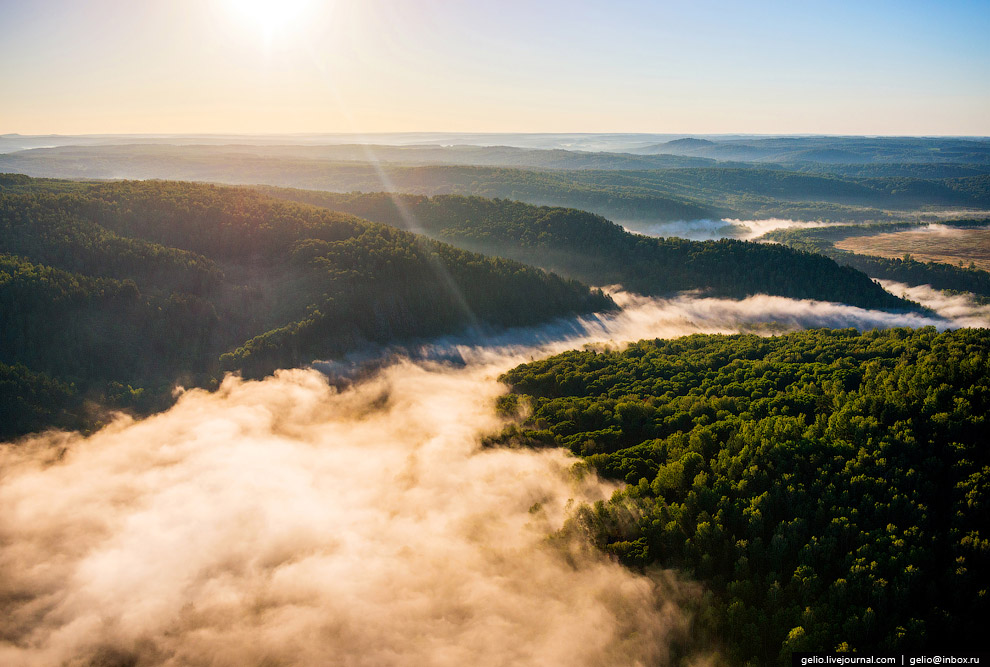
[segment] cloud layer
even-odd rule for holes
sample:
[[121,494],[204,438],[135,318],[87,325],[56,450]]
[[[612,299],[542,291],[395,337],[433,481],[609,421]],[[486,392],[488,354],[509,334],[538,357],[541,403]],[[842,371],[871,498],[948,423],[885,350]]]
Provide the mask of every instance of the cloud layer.
[[0,663],[7,665],[89,664],[95,660],[176,665],[313,664],[404,665],[640,663],[661,658],[666,636],[684,621],[654,583],[584,551],[550,548],[544,538],[561,524],[568,504],[607,498],[613,487],[590,477],[578,481],[568,473],[573,461],[563,453],[479,449],[478,436],[499,426],[490,404],[500,389],[481,368],[449,370],[399,363],[353,389],[337,394],[316,371],[285,371],[260,383],[228,378],[218,393],[188,392],[170,412],[135,424],[124,420],[88,439],[62,435],[42,438],[2,451],[4,479],[0,492],[0,566],[3,570]]

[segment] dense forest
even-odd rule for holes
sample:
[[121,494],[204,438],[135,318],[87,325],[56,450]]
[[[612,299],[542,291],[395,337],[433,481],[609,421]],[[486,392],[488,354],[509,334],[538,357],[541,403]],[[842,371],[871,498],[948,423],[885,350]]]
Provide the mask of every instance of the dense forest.
[[979,649],[990,611],[990,445],[986,420],[990,407],[990,332],[981,329],[936,333],[934,329],[884,331],[812,330],[777,337],[706,335],[640,342],[623,351],[574,351],[519,367],[502,376],[514,392],[499,400],[506,414],[528,413],[521,427],[510,427],[496,441],[569,447],[601,474],[629,485],[608,502],[585,508],[567,529],[585,531],[596,543],[631,566],[679,568],[704,582],[707,591],[697,630],[700,641],[715,644],[735,664],[790,664],[790,651]]
[[966,163],[907,163],[855,164],[838,164],[806,163],[781,165],[788,169],[799,172],[821,173],[854,178],[884,178],[888,177],[930,179],[956,178],[982,175],[990,173],[990,164]]
[[[902,282],[913,285],[927,284],[936,289],[969,292],[985,297],[990,297],[990,273],[973,266],[967,267],[938,262],[924,262],[907,256],[900,258],[887,258],[861,254],[838,248],[834,245],[836,241],[853,236],[869,235],[915,228],[921,223],[854,225],[804,229],[782,229],[767,233],[761,239],[784,244],[796,249],[820,254],[831,258],[840,264],[854,268],[875,278]],[[968,227],[989,225],[990,220],[982,219],[948,220],[940,223],[947,226]]]
[[910,304],[887,293],[864,274],[816,254],[795,251],[781,246],[728,240],[697,242],[674,238],[660,239],[633,234],[599,216],[579,210],[536,206],[510,201],[454,196],[391,196],[387,194],[339,194],[263,187],[267,194],[323,206],[422,233],[479,252],[509,257],[597,285],[621,284],[627,289],[648,295],[663,295],[696,288],[717,295],[740,297],[758,293],[841,302],[869,308],[908,308]]
[[365,345],[457,332],[467,327],[502,327],[532,324],[567,315],[615,308],[609,298],[578,283],[509,260],[484,257],[390,227],[322,209],[268,198],[252,191],[175,182],[124,182],[86,185],[0,176],[0,355],[5,406],[27,401],[33,408],[10,408],[20,417],[1,421],[3,438],[53,423],[75,425],[86,421],[89,399],[143,410],[167,405],[173,383],[209,384],[220,370],[238,370],[252,377],[302,364],[320,356],[338,355]]

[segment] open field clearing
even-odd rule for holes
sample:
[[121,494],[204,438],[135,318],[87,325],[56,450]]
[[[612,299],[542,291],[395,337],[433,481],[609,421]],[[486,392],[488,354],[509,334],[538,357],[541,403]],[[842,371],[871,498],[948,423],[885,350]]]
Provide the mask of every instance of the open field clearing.
[[906,252],[919,261],[933,261],[957,265],[961,263],[967,266],[972,262],[980,269],[990,270],[990,229],[959,229],[933,225],[923,230],[887,233],[870,236],[850,237],[834,243],[837,248],[862,254],[893,258],[902,257]]

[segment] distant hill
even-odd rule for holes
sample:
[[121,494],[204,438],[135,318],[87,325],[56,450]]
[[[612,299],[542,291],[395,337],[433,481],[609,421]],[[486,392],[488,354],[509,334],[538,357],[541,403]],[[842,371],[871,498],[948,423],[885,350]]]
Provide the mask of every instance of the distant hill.
[[664,155],[673,156],[692,157],[696,158],[703,157],[720,162],[732,160],[746,162],[760,162],[772,154],[768,151],[742,142],[720,142],[690,139],[676,140],[646,147],[637,151],[646,154],[658,156]]
[[699,139],[691,137],[674,140],[658,145],[661,146],[665,146],[669,148],[678,148],[687,149],[711,146],[715,145],[715,142],[703,139]]
[[780,157],[781,161],[803,163],[808,162],[834,164],[845,164],[868,163],[868,158],[852,151],[835,148],[810,148],[810,149],[791,152]]
[[603,285],[619,283],[636,292],[664,296],[678,291],[698,289],[714,295],[741,297],[757,293],[842,302],[869,308],[910,308],[910,304],[884,291],[864,274],[817,255],[779,246],[726,240],[707,242],[650,238],[628,232],[600,216],[573,209],[533,206],[516,202],[456,196],[390,196],[386,194],[339,194],[261,187],[267,194],[347,212],[405,229],[413,229],[464,248],[530,263],[592,284]]
[[695,202],[700,206],[743,211],[756,216],[790,209],[809,211],[803,219],[855,219],[857,213],[854,207],[873,207],[875,215],[883,215],[883,209],[913,209],[923,206],[944,206],[978,208],[990,207],[990,174],[948,178],[922,178],[900,177],[854,178],[809,170],[797,172],[766,165],[760,168],[712,167],[640,172],[624,171],[620,172],[592,171],[567,173],[574,181],[604,189],[635,187],[640,190]]
[[138,174],[120,172],[120,168],[154,170],[207,166],[219,159],[236,166],[238,156],[247,160],[262,158],[292,162],[359,162],[417,166],[439,164],[473,166],[493,166],[535,169],[651,169],[712,165],[715,160],[679,156],[550,149],[531,149],[506,146],[434,145],[392,146],[360,144],[325,145],[253,145],[249,144],[209,145],[114,144],[90,146],[63,146],[32,149],[0,155],[0,170],[20,172],[38,176],[103,178],[124,177],[162,177],[170,175],[161,171]]
[[[899,150],[894,139],[818,142],[819,138],[751,139],[760,153],[773,152],[780,164],[748,153],[754,145],[733,139],[700,146],[697,150],[719,149],[721,162],[690,157],[525,149],[501,146],[357,146],[147,145],[76,146],[0,155],[0,168],[42,177],[87,178],[165,178],[239,184],[260,184],[340,192],[397,192],[428,195],[455,194],[514,199],[532,204],[570,207],[591,211],[623,223],[656,222],[703,219],[781,217],[806,220],[879,220],[889,211],[934,206],[979,209],[990,208],[990,163],[978,154],[988,142],[964,141],[955,146],[938,143],[926,154],[923,140],[913,140]],[[910,163],[876,161],[916,156],[922,152],[926,162]]]
[[278,200],[244,189],[160,181],[83,184],[1,175],[0,186],[0,378],[1,403],[23,395],[59,396],[65,408],[49,415],[43,408],[55,404],[45,398],[36,413],[47,417],[5,424],[1,438],[49,423],[80,424],[84,397],[144,411],[168,404],[173,383],[208,385],[220,370],[238,370],[252,377],[344,353],[370,343],[388,343],[461,331],[468,327],[502,327],[533,324],[568,315],[615,308],[609,298],[583,285],[510,260],[485,257],[400,230],[320,208]]
[[731,213],[663,192],[650,191],[637,187],[601,187],[577,182],[573,175],[597,170],[652,169],[714,164],[709,160],[567,151],[527,150],[503,147],[229,146],[112,145],[108,146],[73,146],[0,155],[0,170],[40,177],[96,179],[174,179],[236,184],[260,184],[344,192],[356,190],[372,192],[388,190],[419,194],[458,194],[513,198],[535,204],[564,205],[589,209],[617,218],[633,220],[676,220],[701,218]]
[[805,162],[810,163],[881,164],[886,163],[946,164],[968,163],[990,165],[990,142],[984,139],[943,137],[785,136],[781,137],[752,137],[741,137],[701,139],[690,138],[648,145],[631,151],[649,155],[672,155],[720,160],[785,163]]

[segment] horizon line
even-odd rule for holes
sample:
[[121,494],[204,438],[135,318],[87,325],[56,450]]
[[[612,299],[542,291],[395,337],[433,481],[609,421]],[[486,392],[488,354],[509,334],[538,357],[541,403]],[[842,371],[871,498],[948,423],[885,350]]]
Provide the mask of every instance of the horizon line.
[[498,136],[515,135],[542,136],[621,136],[625,135],[722,137],[731,136],[770,137],[827,137],[832,138],[855,137],[910,138],[969,138],[990,139],[990,134],[955,134],[921,133],[914,134],[896,133],[889,134],[869,132],[859,133],[797,132],[706,132],[646,131],[489,131],[399,130],[378,130],[374,131],[316,131],[286,132],[268,131],[246,132],[219,132],[201,131],[179,132],[98,132],[64,133],[58,132],[36,133],[6,132],[0,133],[0,138],[16,137],[27,138],[66,137],[190,137],[299,137],[344,136],[415,135],[450,135],[459,136],[482,135]]

